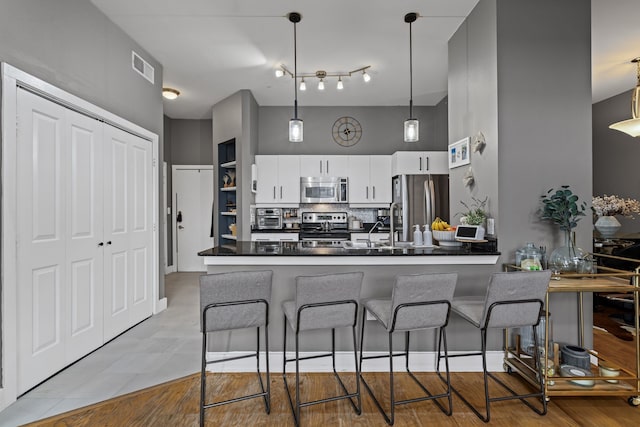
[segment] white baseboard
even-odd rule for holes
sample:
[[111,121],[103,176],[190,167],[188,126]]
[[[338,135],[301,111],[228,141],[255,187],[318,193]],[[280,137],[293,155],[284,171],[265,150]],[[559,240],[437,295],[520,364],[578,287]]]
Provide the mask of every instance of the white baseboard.
[[[437,354],[433,352],[417,352],[410,352],[410,370],[417,372],[435,372]],[[255,372],[255,358],[248,358],[228,362],[217,363],[208,366],[208,370],[212,372]],[[450,372],[482,372],[482,361],[480,356],[471,356],[462,358],[456,357],[449,359]],[[300,361],[300,372],[332,372],[331,357]],[[336,353],[336,369],[341,372],[355,372],[354,356],[352,352],[342,351]],[[503,365],[504,351],[488,351],[487,356],[487,367],[489,371],[496,372],[504,371]],[[388,358],[363,360],[363,372],[387,372],[389,368]],[[282,372],[283,361],[281,352],[269,352],[270,372]],[[249,354],[252,352],[207,352],[208,361]],[[394,363],[398,370],[404,369],[404,358],[398,357]],[[266,369],[264,352],[260,352],[261,371]],[[299,357],[304,357],[320,354],[320,352],[301,352]],[[365,352],[364,357],[385,354],[384,352]],[[295,363],[288,363],[287,372],[295,372]],[[287,352],[288,360],[294,357],[294,352]],[[444,372],[444,360],[441,360],[440,370]],[[463,352],[452,352],[448,354],[453,355]]]
[[167,299],[166,297],[158,300],[155,305],[155,310],[154,314],[157,314],[163,311],[167,308]]

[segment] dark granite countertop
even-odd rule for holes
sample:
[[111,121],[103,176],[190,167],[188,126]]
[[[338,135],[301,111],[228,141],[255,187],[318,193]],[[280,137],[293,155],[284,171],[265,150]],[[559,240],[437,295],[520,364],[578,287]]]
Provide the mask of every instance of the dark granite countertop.
[[465,244],[461,247],[447,248],[410,248],[388,249],[379,248],[363,249],[354,249],[319,247],[307,247],[304,242],[258,242],[238,241],[236,243],[208,249],[197,253],[201,256],[326,256],[442,256],[489,255],[500,255],[493,245]]

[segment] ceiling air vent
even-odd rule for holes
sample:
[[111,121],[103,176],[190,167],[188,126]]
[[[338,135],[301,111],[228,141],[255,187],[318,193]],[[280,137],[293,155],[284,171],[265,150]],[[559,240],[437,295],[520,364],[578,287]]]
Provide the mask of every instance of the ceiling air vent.
[[136,52],[132,51],[132,68],[150,82],[154,85],[154,68],[139,55]]

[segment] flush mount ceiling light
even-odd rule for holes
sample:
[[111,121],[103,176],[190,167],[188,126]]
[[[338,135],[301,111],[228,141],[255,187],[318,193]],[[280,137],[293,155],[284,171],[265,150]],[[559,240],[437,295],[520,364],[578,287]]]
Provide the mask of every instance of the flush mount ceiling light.
[[163,97],[169,100],[173,100],[177,98],[180,94],[181,93],[177,90],[172,88],[167,87],[163,87],[162,93]]
[[293,23],[294,31],[294,91],[295,95],[294,100],[294,117],[289,122],[289,142],[303,142],[303,121],[298,118],[297,83],[295,76],[297,76],[297,41],[296,24],[301,21],[301,14],[292,11],[288,16],[289,21]]
[[416,21],[417,17],[417,13],[409,13],[404,16],[404,21],[409,24],[409,43],[410,75],[410,91],[409,114],[409,118],[404,121],[404,142],[417,142],[419,139],[419,121],[413,117],[412,81],[412,23]]
[[363,81],[368,83],[371,79],[371,76],[365,71],[371,67],[370,65],[347,72],[328,72],[324,70],[319,70],[313,73],[300,73],[292,72],[282,63],[276,71],[275,70],[276,77],[281,77],[288,74],[292,78],[296,77],[301,79],[299,90],[303,91],[306,90],[306,84],[304,84],[304,78],[319,78],[318,86],[318,90],[322,91],[325,87],[325,81],[327,77],[337,77],[338,79],[336,86],[337,90],[344,90],[344,82],[343,77],[350,77],[355,73],[362,72]]
[[631,62],[636,64],[637,70],[637,84],[633,91],[631,104],[632,112],[632,118],[627,120],[621,121],[610,125],[609,128],[626,133],[631,136],[636,137],[640,136],[640,63],[640,57],[639,57],[632,60]]

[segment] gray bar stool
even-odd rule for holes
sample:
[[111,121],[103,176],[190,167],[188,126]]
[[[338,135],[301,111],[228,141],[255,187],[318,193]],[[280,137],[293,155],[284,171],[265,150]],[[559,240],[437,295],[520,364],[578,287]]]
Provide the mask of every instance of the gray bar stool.
[[[348,399],[357,414],[361,414],[361,404],[357,352],[356,330],[357,314],[362,282],[364,274],[359,272],[311,276],[300,276],[296,278],[296,291],[295,300],[282,302],[284,317],[283,356],[283,380],[296,426],[300,424],[300,408],[343,399]],[[332,356],[333,373],[345,394],[320,400],[302,402],[300,398],[300,385],[299,362],[305,360]],[[356,388],[356,392],[350,393],[342,381],[336,370],[335,357],[335,329],[340,327],[351,327],[353,338]],[[299,332],[315,329],[331,329],[331,352],[312,356],[299,357]],[[296,370],[295,383],[295,404],[292,398],[287,381],[286,370],[287,363],[295,361]],[[287,333],[287,323],[295,333],[295,359],[287,359],[286,355]],[[355,404],[353,398],[357,398]]]
[[[361,381],[388,424],[393,426],[395,417],[395,406],[428,400],[433,400],[445,414],[451,415],[452,407],[446,335],[445,329],[448,322],[452,300],[457,280],[457,273],[425,274],[397,276],[391,299],[380,300],[374,299],[365,300],[362,321],[360,352],[360,361]],[[416,378],[409,368],[410,331],[439,328],[438,347],[443,343],[446,367],[446,392],[434,395]],[[386,413],[362,374],[362,360],[389,358],[390,416]],[[388,354],[363,357],[364,334],[367,312],[371,313],[377,321],[388,333]],[[394,391],[394,375],[393,358],[405,356],[405,371],[427,395],[420,397],[396,401]],[[405,331],[405,346],[403,352],[393,354],[393,332]],[[437,399],[448,398],[448,409],[444,408]]]
[[[551,271],[546,271],[494,273],[491,277],[485,297],[457,297],[453,299],[452,306],[454,312],[480,330],[481,338],[481,352],[472,352],[452,355],[448,357],[482,356],[486,416],[482,414],[452,386],[453,392],[484,422],[490,422],[490,402],[518,399],[540,415],[545,415],[547,411],[547,406],[542,374],[538,376],[538,390],[532,393],[518,394],[487,370],[486,360],[487,332],[488,328],[498,328],[502,329],[533,326],[534,349],[540,348],[535,326],[539,323],[539,313],[543,306],[551,275]],[[495,397],[489,397],[488,376],[494,380],[510,393],[510,395]],[[536,408],[526,399],[537,398],[541,401],[542,409]],[[535,368],[539,369],[538,351],[534,351],[533,359]],[[441,357],[438,353],[438,362]]]
[[[200,410],[200,425],[203,426],[205,409],[226,404],[259,397],[263,397],[267,414],[270,414],[270,381],[268,347],[268,321],[272,282],[272,271],[247,271],[205,275],[200,277],[200,298],[202,342]],[[239,359],[255,357],[261,392],[214,403],[205,403],[206,383],[206,365]],[[208,341],[208,333],[228,330],[248,328],[257,327],[257,341],[255,353],[247,355],[207,361],[206,356]],[[260,371],[260,327],[264,327],[266,360],[266,390]]]

